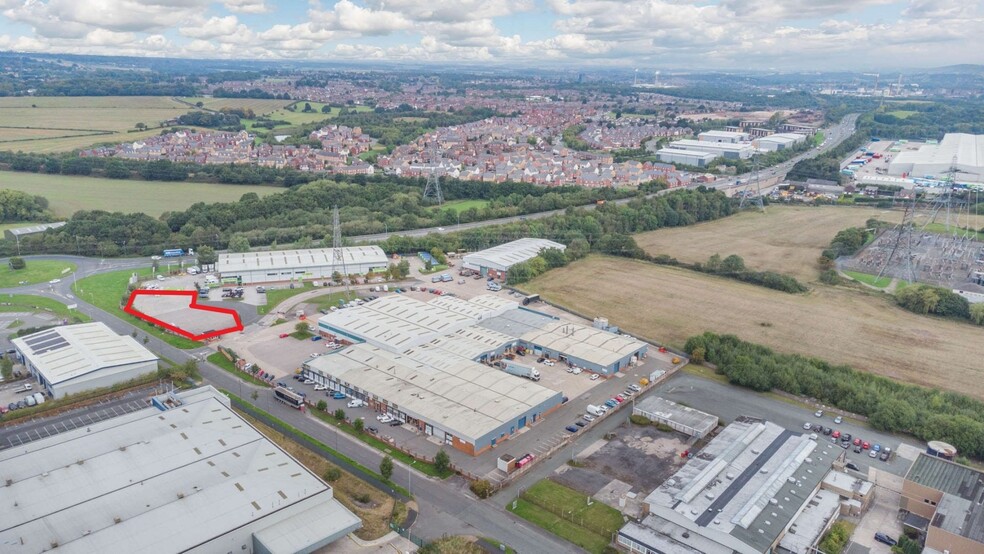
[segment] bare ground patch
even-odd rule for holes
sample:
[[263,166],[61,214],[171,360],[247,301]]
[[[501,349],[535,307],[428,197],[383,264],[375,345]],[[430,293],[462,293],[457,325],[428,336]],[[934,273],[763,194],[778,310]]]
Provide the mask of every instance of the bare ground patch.
[[765,345],[782,352],[804,354],[913,383],[955,391],[984,399],[984,329],[962,323],[912,314],[896,307],[889,297],[881,293],[820,285],[808,294],[793,295],[687,270],[616,258],[593,256],[565,267],[551,271],[527,285],[530,290],[585,315],[605,317],[628,332],[682,346],[688,337],[707,331],[734,334],[745,340]]

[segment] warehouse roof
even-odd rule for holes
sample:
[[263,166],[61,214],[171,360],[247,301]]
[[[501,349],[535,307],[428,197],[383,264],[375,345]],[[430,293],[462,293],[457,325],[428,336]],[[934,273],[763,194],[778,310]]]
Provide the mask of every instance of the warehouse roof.
[[559,404],[562,395],[533,382],[446,352],[440,349],[418,348],[399,355],[370,345],[354,345],[334,353],[313,359],[304,364],[307,369],[333,378],[397,405],[400,409],[441,427],[462,439],[474,443],[482,437],[533,408],[552,401]]
[[118,335],[101,322],[56,327],[12,340],[13,344],[37,369],[50,384],[58,384],[98,370],[158,360],[156,356],[131,337]]
[[633,412],[639,411],[672,421],[700,432],[702,436],[718,425],[718,417],[674,402],[661,397],[649,396],[634,403]]
[[699,138],[708,137],[714,137],[734,139],[743,139],[748,137],[748,133],[742,132],[715,130],[710,130],[699,133]]
[[551,248],[565,250],[565,245],[545,239],[533,238],[523,238],[484,250],[468,254],[463,257],[463,264],[470,267],[491,267],[496,269],[505,270],[516,264],[529,260],[537,256],[541,250]]
[[[317,249],[261,251],[238,253],[223,253],[219,255],[217,266],[220,273],[229,273],[290,268],[323,267],[336,265],[333,248],[321,248]],[[377,246],[340,247],[341,255],[345,263],[353,266],[368,265],[374,267],[387,267],[389,260],[381,248]]]
[[26,551],[39,552],[57,546],[58,552],[176,552],[190,549],[246,525],[277,525],[292,512],[302,515],[309,508],[321,515],[325,506],[331,507],[332,519],[322,518],[313,532],[323,537],[358,525],[358,518],[334,501],[331,488],[233,412],[218,392],[208,386],[209,395],[194,391],[176,407],[163,412],[151,407],[26,444],[0,452],[0,471],[8,484],[3,493],[8,499],[0,529],[0,544],[19,544]]
[[492,352],[502,347],[516,342],[515,338],[495,331],[477,326],[468,326],[453,333],[436,338],[421,347],[439,348],[449,352],[472,360],[476,360],[487,353]]
[[717,155],[713,152],[701,151],[678,148],[663,148],[657,151],[657,154],[674,155],[683,155],[697,157],[708,157],[713,158]]
[[11,238],[16,238],[22,236],[39,233],[43,232],[50,229],[56,229],[66,225],[66,222],[54,222],[16,228],[6,230],[5,233]]
[[665,514],[674,519],[685,518],[692,530],[710,529],[717,533],[726,533],[749,548],[742,551],[766,551],[811,496],[835,459],[844,453],[839,447],[827,442],[820,444],[801,434],[792,432],[769,422],[744,418],[728,426],[673,476],[645,499],[654,515]]
[[422,302],[403,295],[392,295],[376,299],[361,306],[339,310],[330,313],[319,319],[319,326],[331,332],[340,332],[353,339],[363,341],[398,352],[422,344],[442,335],[453,332],[474,322],[473,318]]
[[727,143],[707,141],[702,141],[690,139],[680,139],[682,140],[673,141],[667,144],[668,148],[673,149],[694,150],[698,151],[717,150],[723,151],[727,150],[732,151],[740,151],[750,149],[750,145],[746,143]]

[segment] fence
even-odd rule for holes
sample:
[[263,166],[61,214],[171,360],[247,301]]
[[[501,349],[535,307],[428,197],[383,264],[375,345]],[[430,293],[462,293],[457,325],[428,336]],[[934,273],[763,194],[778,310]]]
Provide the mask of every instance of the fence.
[[533,498],[527,495],[525,491],[516,498],[521,499],[547,511],[561,518],[569,521],[603,537],[610,537],[612,530],[599,525],[596,521],[590,519],[590,513],[587,520],[584,513],[574,513],[574,510],[567,511],[557,506],[551,505],[547,502],[538,502]]
[[415,535],[408,529],[399,526],[392,522],[391,521],[389,525],[392,530],[396,532],[400,535],[409,540],[419,547],[425,546],[426,542],[421,538]]

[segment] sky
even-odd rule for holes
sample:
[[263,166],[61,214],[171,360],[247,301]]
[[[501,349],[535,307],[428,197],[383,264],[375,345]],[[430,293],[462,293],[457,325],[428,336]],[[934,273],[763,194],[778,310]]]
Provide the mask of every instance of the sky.
[[815,70],[854,70],[934,67],[960,63],[984,63],[984,2],[973,0],[341,0],[0,0],[0,50],[190,58],[276,59],[307,59],[325,61],[402,61],[522,66],[613,67],[652,69]]

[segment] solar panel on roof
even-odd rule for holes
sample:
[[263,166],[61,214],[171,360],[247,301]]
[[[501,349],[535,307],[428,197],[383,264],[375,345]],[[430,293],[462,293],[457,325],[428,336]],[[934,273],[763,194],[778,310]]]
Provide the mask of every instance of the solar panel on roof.
[[56,350],[67,347],[70,344],[64,338],[59,335],[42,342],[35,341],[33,344],[30,344],[31,350],[33,354],[40,354]]

